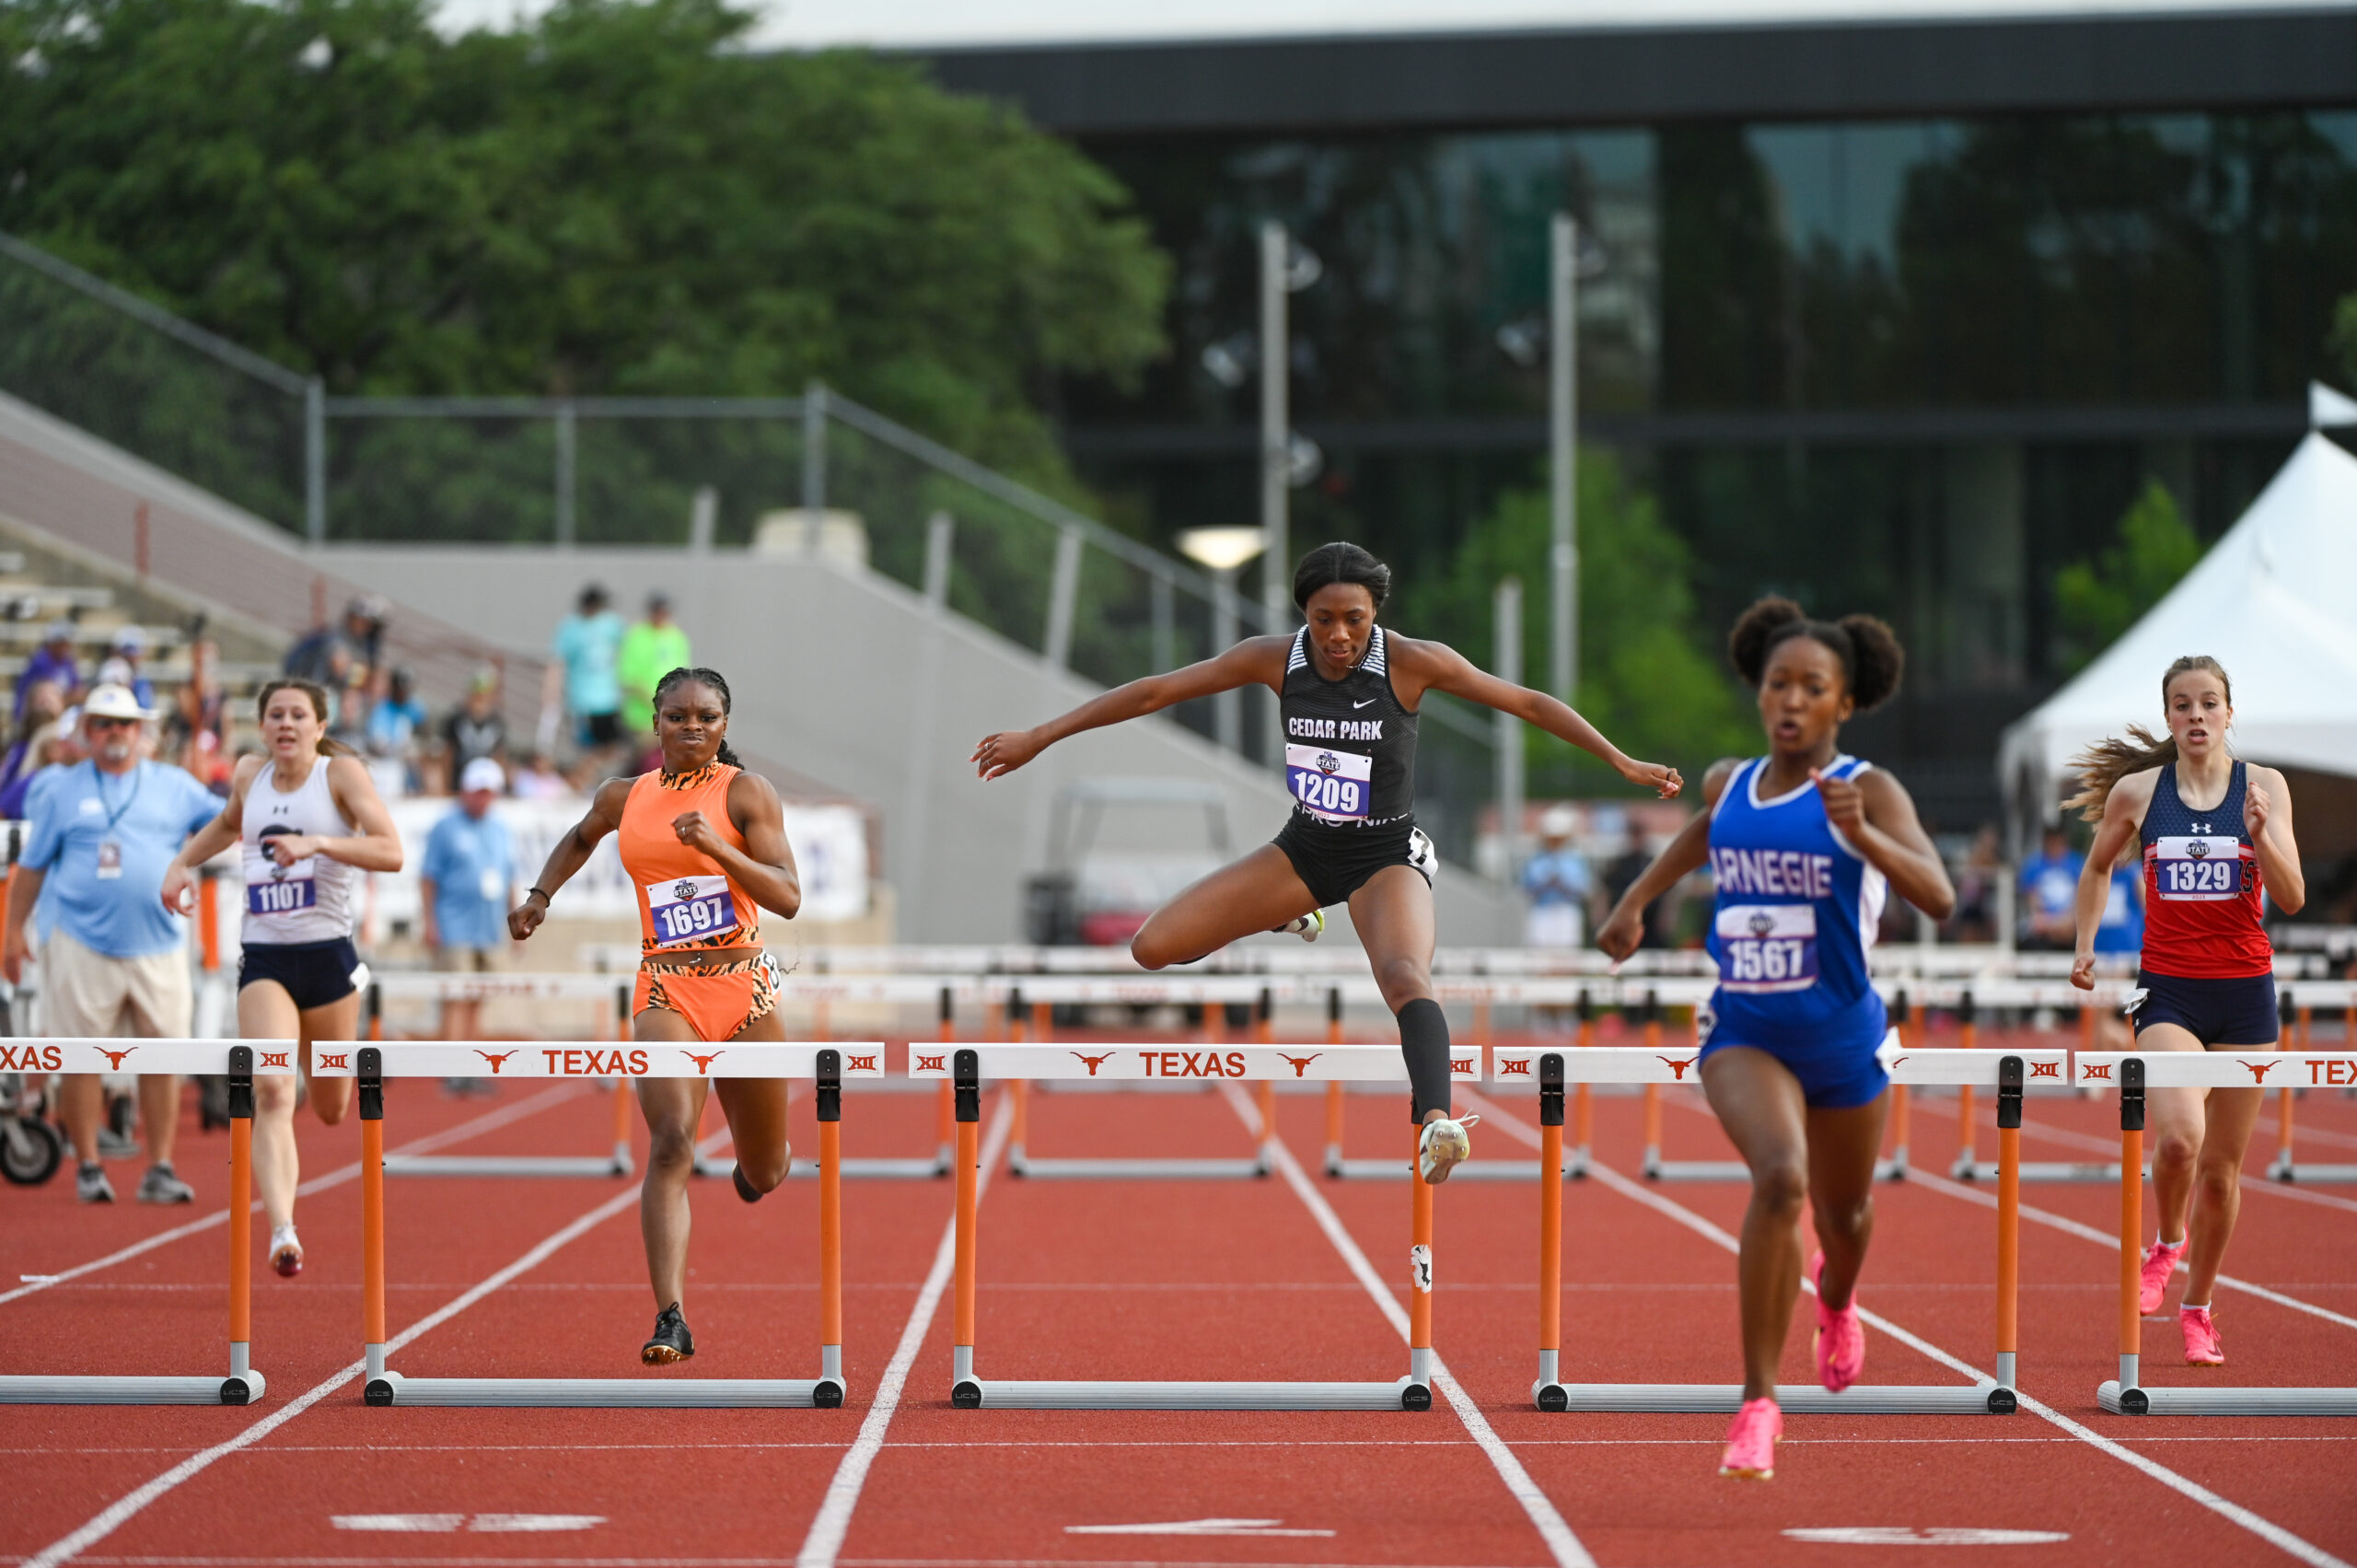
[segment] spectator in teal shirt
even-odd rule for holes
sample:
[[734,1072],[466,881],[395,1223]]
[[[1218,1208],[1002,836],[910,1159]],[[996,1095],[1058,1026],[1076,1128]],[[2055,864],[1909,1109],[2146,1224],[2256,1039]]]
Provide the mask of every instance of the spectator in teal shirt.
[[[551,667],[542,706],[552,707],[559,693],[576,727],[576,744],[587,750],[601,750],[617,745],[623,738],[621,718],[622,693],[617,672],[619,654],[627,627],[621,616],[610,609],[604,587],[592,582],[582,589],[575,611],[560,621],[552,645],[557,663]],[[542,738],[542,746],[552,744],[552,734]]]

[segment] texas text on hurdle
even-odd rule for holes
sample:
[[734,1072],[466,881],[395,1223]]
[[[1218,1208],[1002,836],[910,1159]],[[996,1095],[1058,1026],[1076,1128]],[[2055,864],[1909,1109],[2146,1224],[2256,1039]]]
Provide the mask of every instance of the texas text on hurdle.
[[2080,1086],[2116,1091],[2119,1097],[2121,1134],[2119,1334],[2118,1377],[2099,1384],[2098,1401],[2107,1411],[2124,1414],[2357,1416],[2357,1387],[2151,1387],[2141,1384],[2141,1317],[2139,1295],[2142,1252],[2142,1143],[2146,1090],[2157,1087],[2323,1088],[2357,1086],[2357,1049],[2334,1052],[2222,1050],[2137,1053],[2079,1053],[2073,1063]]
[[[357,1076],[362,1122],[366,1400],[368,1405],[655,1407],[839,1407],[845,1394],[842,1370],[840,1127],[842,1081],[884,1076],[882,1042],[598,1043],[596,1042],[412,1042],[356,1048],[350,1063],[316,1070]],[[384,1081],[389,1077],[440,1077],[480,1073],[486,1059],[500,1077],[538,1078],[677,1077],[814,1079],[818,1089],[821,1372],[817,1379],[572,1378],[408,1378],[386,1366],[387,1332],[383,1159]]]
[[1008,1081],[1058,1078],[1143,1083],[1190,1080],[1231,1084],[1248,1080],[1407,1082],[1404,1063],[1396,1045],[1140,1045],[1125,1043],[987,1044],[952,1048],[945,1063],[928,1053],[912,1057],[912,1077],[948,1077],[955,1085],[958,1146],[952,1402],[958,1408],[1262,1410],[1429,1410],[1431,1403],[1434,1187],[1411,1181],[1410,1373],[1392,1382],[1333,1382],[984,1380],[975,1371],[981,1084],[985,1077]]
[[[1995,1376],[1968,1384],[1911,1386],[1858,1385],[1836,1393],[1813,1385],[1778,1387],[1777,1400],[1786,1411],[1875,1413],[2012,1413],[2016,1408],[2019,1143],[2025,1086],[2033,1079],[2067,1083],[2068,1053],[2061,1050],[2008,1051],[1906,1049],[1887,1043],[1881,1056],[1894,1085],[1992,1087],[1997,1090],[1999,1134]],[[1567,1383],[1560,1376],[1562,1195],[1561,1181],[1541,1179],[1539,1186],[1539,1355],[1532,1398],[1541,1410],[1598,1411],[1736,1411],[1742,1404],[1741,1385]],[[1492,1084],[1538,1088],[1542,1171],[1562,1161],[1566,1083],[1659,1084],[1691,1081],[1692,1061],[1642,1048],[1500,1048],[1493,1051]]]
[[229,1369],[225,1376],[23,1375],[0,1376],[0,1403],[56,1404],[252,1404],[263,1398],[266,1378],[250,1365],[251,1225],[247,1218],[250,1200],[254,1077],[294,1075],[294,1040],[155,1040],[29,1038],[5,1041],[8,1072],[101,1074],[122,1071],[226,1077],[230,1122],[230,1165],[226,1203],[228,1216]]

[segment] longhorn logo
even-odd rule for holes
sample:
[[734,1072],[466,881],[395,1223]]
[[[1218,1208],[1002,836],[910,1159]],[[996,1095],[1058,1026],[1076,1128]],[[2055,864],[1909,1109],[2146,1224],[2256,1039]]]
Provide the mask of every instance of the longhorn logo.
[[1695,1063],[1696,1058],[1679,1059],[1673,1059],[1664,1056],[1656,1058],[1671,1067],[1676,1080],[1682,1082],[1685,1070]]
[[2256,1063],[2242,1060],[2241,1064],[2253,1073],[2254,1083],[2262,1083],[2267,1073],[2280,1063],[2272,1062]]
[[97,1047],[99,1053],[108,1058],[111,1070],[121,1072],[123,1061],[139,1048],[134,1047],[118,1051]]
[[1098,1067],[1110,1059],[1115,1052],[1110,1051],[1092,1057],[1075,1051],[1069,1052],[1083,1063],[1087,1068],[1089,1076],[1093,1078],[1097,1076]]
[[489,1064],[493,1075],[498,1075],[505,1062],[516,1054],[515,1050],[495,1054],[482,1051],[479,1049],[474,1052]]
[[708,1075],[711,1063],[715,1061],[720,1054],[724,1054],[726,1051],[719,1051],[707,1054],[699,1054],[683,1051],[683,1054],[697,1064],[699,1075]]
[[1293,1067],[1298,1079],[1305,1076],[1306,1067],[1322,1056],[1322,1052],[1305,1057],[1297,1058],[1279,1052],[1280,1057]]
[[2061,1063],[2058,1060],[2050,1062],[2034,1062],[2029,1064],[2029,1075],[2033,1077],[2041,1076],[2060,1078]]
[[914,1072],[939,1072],[946,1071],[946,1054],[929,1056],[919,1053],[915,1058]]
[[1910,1058],[1906,1056],[1899,1056],[1892,1059],[1888,1064],[1889,1068],[1894,1069]]

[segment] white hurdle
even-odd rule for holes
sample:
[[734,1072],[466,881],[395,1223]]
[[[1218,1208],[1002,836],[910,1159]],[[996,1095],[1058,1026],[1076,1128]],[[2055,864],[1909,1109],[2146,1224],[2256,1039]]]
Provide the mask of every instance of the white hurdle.
[[230,1145],[228,1189],[229,1371],[224,1376],[0,1375],[0,1404],[250,1405],[263,1398],[267,1380],[250,1363],[250,1298],[252,1272],[250,1203],[254,1076],[292,1076],[296,1042],[288,1040],[185,1040],[61,1038],[30,1038],[0,1043],[0,1070],[31,1073],[165,1073],[192,1075],[226,1075],[229,1090]]
[[2119,1370],[2117,1379],[2101,1382],[2096,1394],[2102,1409],[2114,1414],[2357,1416],[2357,1387],[2148,1387],[2141,1384],[2141,1310],[2142,1148],[2147,1089],[2161,1087],[2319,1087],[2357,1086],[2357,1051],[2317,1052],[2266,1050],[2078,1054],[2075,1064],[2080,1086],[2117,1090],[2120,1102],[2121,1157],[2119,1241]]
[[[2301,980],[2286,983],[2279,978],[2282,1046],[2305,1051],[2312,1048],[2313,1015],[2317,1007],[2336,1008],[2341,1011],[2343,1051],[2357,1051],[2357,981]],[[2357,1183],[2357,1163],[2301,1162],[2294,1148],[2295,1089],[2287,1086],[2279,1092],[2279,1148],[2266,1173],[2270,1179],[2282,1182],[2340,1184]],[[2342,1085],[2345,1093],[2353,1086]]]
[[1405,1084],[1405,1066],[1396,1048],[1372,1045],[984,1044],[951,1047],[941,1068],[920,1057],[911,1076],[946,1078],[954,1084],[958,1143],[952,1405],[960,1409],[1171,1410],[1429,1410],[1432,1405],[1431,1295],[1433,1281],[1433,1187],[1412,1181],[1409,1375],[1390,1382],[983,1380],[975,1371],[980,1092],[984,1077],[1016,1083],[1045,1078],[1118,1082],[1371,1081]]
[[[2024,1087],[2033,1078],[2066,1083],[2068,1053],[2061,1050],[2012,1051],[1909,1049],[1886,1043],[1883,1061],[1895,1085],[1989,1086],[1998,1090],[1999,1136],[1995,1377],[1968,1384],[1855,1386],[1835,1394],[1814,1385],[1778,1386],[1777,1401],[1787,1411],[1809,1413],[1923,1414],[2012,1413],[2017,1407],[2018,1156]],[[1605,1384],[1565,1382],[1561,1368],[1562,1189],[1559,1180],[1539,1180],[1539,1352],[1532,1400],[1543,1411],[1733,1412],[1741,1407],[1741,1384]],[[1538,1091],[1542,1171],[1562,1162],[1567,1083],[1660,1084],[1687,1081],[1687,1066],[1649,1049],[1499,1048],[1493,1053],[1492,1084],[1534,1086]]]
[[[882,1078],[882,1042],[736,1042],[701,1047],[644,1041],[624,1045],[505,1042],[411,1042],[357,1047],[349,1059],[314,1074],[353,1075],[358,1080],[363,1148],[365,1400],[371,1406],[744,1408],[749,1407],[838,1408],[843,1403],[840,1156],[841,1088],[845,1077]],[[821,1334],[821,1374],[817,1379],[574,1378],[412,1378],[388,1368],[383,1161],[384,1081],[389,1076],[442,1077],[473,1071],[484,1056],[497,1057],[493,1071],[504,1078],[814,1078],[818,1092]]]

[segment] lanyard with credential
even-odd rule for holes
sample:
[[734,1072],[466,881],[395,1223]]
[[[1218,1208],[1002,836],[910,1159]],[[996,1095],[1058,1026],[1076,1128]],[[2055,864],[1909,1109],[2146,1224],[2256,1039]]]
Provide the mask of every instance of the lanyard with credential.
[[106,815],[104,836],[110,839],[118,823],[136,801],[144,782],[144,768],[135,761],[132,769],[133,782],[130,793],[120,807],[110,807],[107,803],[106,774],[94,761],[92,765],[99,799]]

